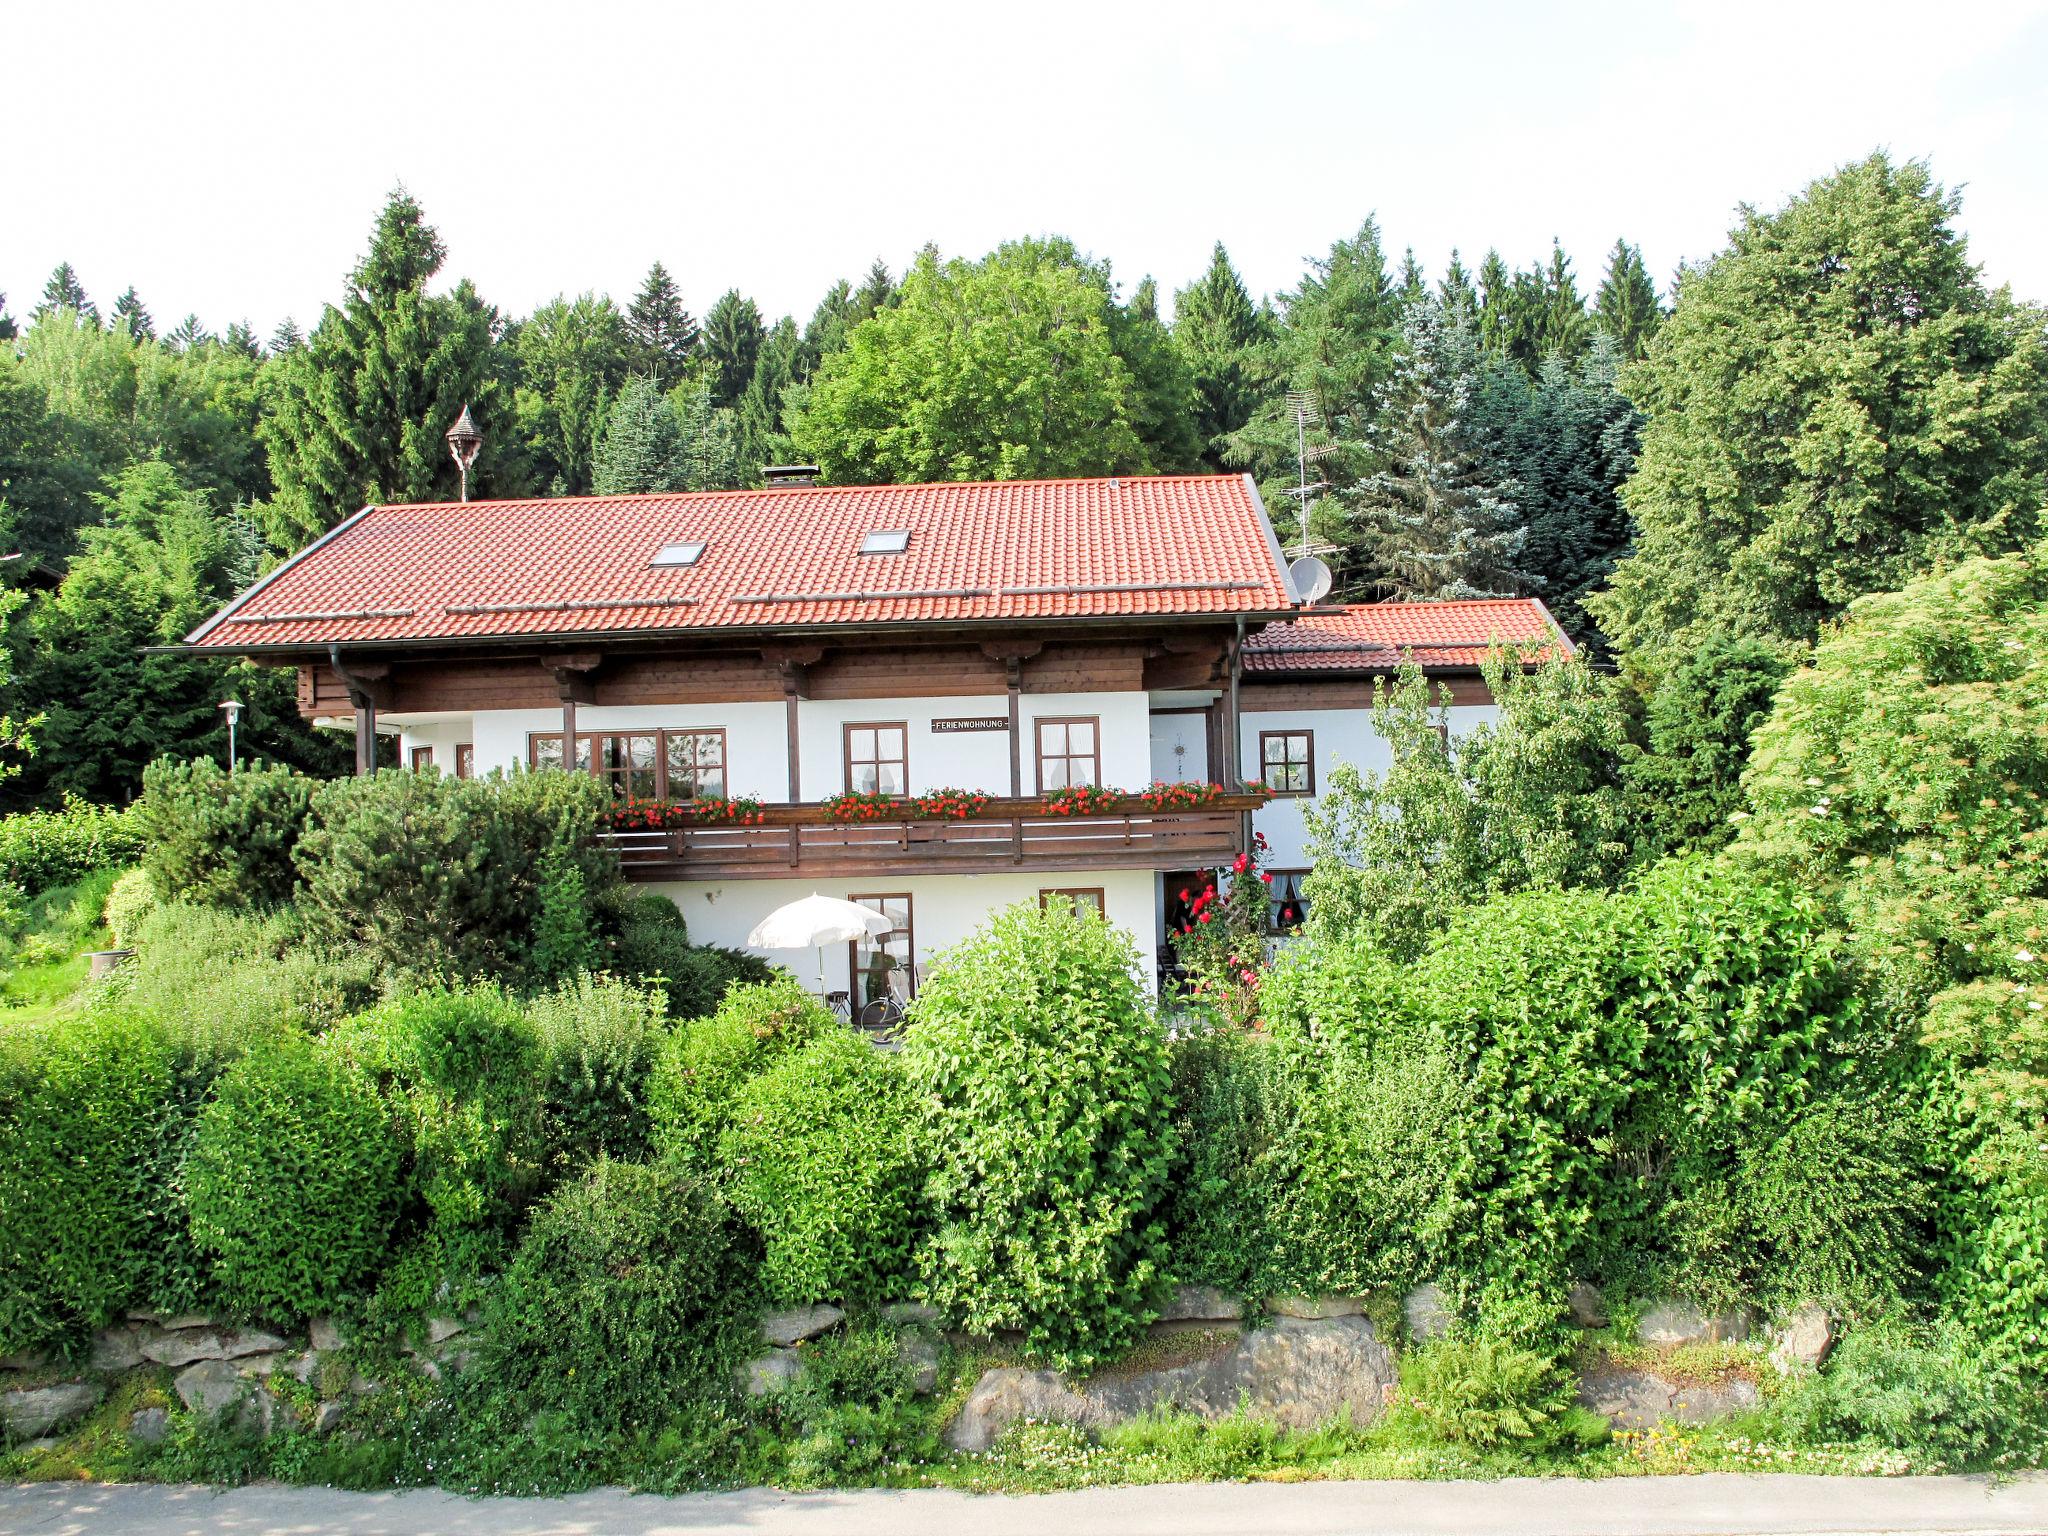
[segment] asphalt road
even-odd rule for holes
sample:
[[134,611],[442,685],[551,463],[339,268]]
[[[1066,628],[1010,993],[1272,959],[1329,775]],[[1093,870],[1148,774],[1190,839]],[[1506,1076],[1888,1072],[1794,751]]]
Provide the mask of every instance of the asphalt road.
[[767,1490],[661,1499],[607,1491],[551,1500],[470,1500],[435,1492],[360,1494],[264,1485],[223,1492],[191,1487],[40,1484],[0,1488],[0,1532],[8,1536],[570,1536],[1083,1536],[1309,1536],[1353,1532],[1384,1536],[1868,1536],[2048,1533],[2048,1474],[1996,1486],[1975,1478],[1871,1479],[1716,1475],[1598,1480],[1166,1485],[1019,1497],[980,1497],[944,1491],[782,1494]]

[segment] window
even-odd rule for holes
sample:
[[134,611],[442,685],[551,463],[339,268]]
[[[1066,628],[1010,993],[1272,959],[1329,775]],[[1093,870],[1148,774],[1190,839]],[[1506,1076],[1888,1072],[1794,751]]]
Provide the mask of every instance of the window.
[[844,727],[846,787],[850,793],[900,795],[907,793],[907,726],[903,723],[849,724]]
[[707,547],[705,541],[677,541],[661,545],[649,564],[659,567],[689,567],[697,563]]
[[660,798],[660,733],[600,735],[593,738],[596,746],[597,776],[607,782],[615,798],[636,802],[651,802]]
[[880,936],[865,936],[849,945],[855,1012],[892,994],[900,1001],[908,1001],[915,991],[914,959],[915,955],[911,895],[903,894],[855,895],[847,897],[851,902],[883,914],[891,920],[891,929]]
[[1038,764],[1038,785],[1040,793],[1050,793],[1076,785],[1094,786],[1100,784],[1099,719],[1094,717],[1063,719],[1040,719],[1035,722]]
[[671,800],[722,798],[726,795],[726,743],[724,730],[672,731],[662,733],[665,745],[665,780],[664,797]]
[[[726,795],[726,734],[721,728],[623,733],[577,734],[575,769],[606,780],[616,798],[636,801],[683,800]],[[561,733],[537,733],[529,737],[529,763],[536,769],[563,767]],[[473,747],[458,748],[458,776],[473,772]]]
[[1106,915],[1105,894],[1103,888],[1054,888],[1039,891],[1040,907],[1045,907],[1055,900],[1063,900],[1071,902],[1077,911],[1092,912],[1098,916]]
[[863,539],[858,552],[862,555],[877,555],[901,553],[905,551],[910,533],[906,530],[882,530],[869,532]]
[[1263,781],[1276,796],[1306,796],[1314,794],[1313,733],[1305,731],[1260,732],[1260,753]]
[[1309,904],[1302,892],[1302,883],[1310,872],[1306,869],[1268,870],[1272,878],[1269,888],[1268,931],[1276,936],[1295,933],[1309,916]]
[[470,779],[474,777],[474,745],[470,743],[461,743],[456,746],[456,778],[461,779]]
[[415,772],[432,768],[434,764],[434,755],[432,746],[415,746],[410,753],[410,766]]

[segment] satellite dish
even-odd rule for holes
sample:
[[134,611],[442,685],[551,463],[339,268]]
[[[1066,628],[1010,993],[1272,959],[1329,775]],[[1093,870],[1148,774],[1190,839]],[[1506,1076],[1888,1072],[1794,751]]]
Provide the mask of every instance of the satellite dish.
[[1312,604],[1327,596],[1333,586],[1333,575],[1328,565],[1321,559],[1311,556],[1303,556],[1293,561],[1288,568],[1289,579],[1305,604]]

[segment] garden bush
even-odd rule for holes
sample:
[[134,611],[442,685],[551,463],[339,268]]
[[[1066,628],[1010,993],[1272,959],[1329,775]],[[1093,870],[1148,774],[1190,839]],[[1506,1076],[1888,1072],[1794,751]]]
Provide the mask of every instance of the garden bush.
[[772,1299],[791,1302],[881,1298],[901,1292],[916,1231],[918,1195],[911,1108],[899,1064],[852,1030],[839,1026],[786,1055],[739,1092],[719,1148],[730,1200],[763,1237],[762,1283]]
[[[1425,1343],[1405,1354],[1400,1365],[1400,1391],[1392,1416],[1413,1421],[1432,1439],[1479,1452],[1506,1450],[1542,1451],[1562,1435],[1586,1428],[1575,1414],[1573,1380],[1555,1356],[1485,1332],[1454,1334]],[[1604,1438],[1605,1424],[1596,1431]]]
[[331,951],[310,942],[289,909],[265,917],[178,902],[165,902],[142,914],[130,936],[138,954],[117,971],[107,990],[125,1009],[148,1016],[174,1035],[229,1043],[252,1042],[283,1028],[318,1033],[365,1007],[378,996],[379,974],[374,961],[361,953]]
[[540,1085],[541,1051],[538,1033],[521,1009],[495,989],[480,987],[403,995],[348,1023],[336,1038],[347,1060],[372,1074],[396,1105],[414,1153],[413,1181],[429,1217],[418,1246],[402,1262],[392,1289],[398,1311],[422,1307],[444,1282],[463,1291],[499,1262],[515,1221],[542,1183],[544,1154]]
[[715,1011],[731,986],[762,983],[772,978],[775,969],[758,957],[739,950],[691,944],[684,916],[673,900],[655,893],[629,897],[622,905],[614,947],[618,972],[660,987],[670,1019],[702,1019]]
[[359,947],[387,969],[446,980],[529,977],[547,982],[596,954],[594,937],[578,928],[558,897],[575,881],[593,910],[605,903],[619,878],[615,857],[594,837],[605,800],[603,786],[581,774],[537,773],[477,781],[388,769],[375,775],[330,781],[316,789],[294,858],[303,886],[299,899],[309,934],[319,942]]
[[228,1308],[246,1316],[289,1321],[332,1308],[375,1271],[384,1255],[399,1200],[404,1149],[391,1115],[371,1082],[329,1049],[289,1036],[235,1064],[219,1077],[212,1101],[199,1116],[184,1181],[197,1245],[210,1258],[214,1285]]
[[1908,1453],[1917,1472],[1933,1472],[1983,1464],[2012,1448],[2033,1444],[2036,1457],[2045,1404],[2038,1385],[2028,1383],[1987,1357],[1965,1330],[1950,1323],[1919,1327],[1893,1320],[1849,1332],[1818,1374],[1804,1375],[1766,1403],[1761,1426],[1766,1436],[1793,1444],[1860,1443]]
[[584,976],[531,999],[526,1008],[538,1036],[545,1139],[552,1172],[573,1171],[603,1154],[617,1160],[641,1160],[648,1149],[649,1082],[654,1062],[667,1036],[662,997],[655,990],[612,979]]
[[102,909],[104,920],[116,947],[134,947],[141,921],[157,908],[159,901],[153,881],[146,869],[138,867],[121,873],[109,891]]
[[929,1296],[955,1324],[978,1334],[1018,1329],[1030,1354],[1065,1369],[1082,1369],[1113,1356],[1149,1322],[1167,1261],[1164,1210],[1174,1169],[1170,1064],[1164,1031],[1150,1013],[1129,936],[1092,915],[1058,902],[1004,909],[975,937],[941,957],[913,1006],[902,1055],[920,1111],[934,1234],[919,1250],[919,1270]]
[[91,873],[131,863],[143,853],[147,835],[134,812],[67,797],[60,810],[31,811],[0,817],[0,879],[14,882],[31,896],[52,886],[70,884]]
[[147,844],[145,862],[160,893],[201,904],[234,908],[273,908],[291,900],[300,882],[293,855],[303,833],[317,780],[286,766],[246,765],[228,773],[207,759],[180,761],[167,758],[151,763],[144,773],[144,794],[132,814]]
[[787,1053],[842,1025],[793,978],[785,975],[768,982],[732,987],[714,1013],[676,1030],[658,1059],[649,1091],[654,1147],[661,1156],[681,1160],[707,1172],[715,1168],[719,1140],[730,1121],[735,1100],[746,1085]]
[[0,1355],[55,1342],[73,1348],[122,1309],[148,1299],[164,1172],[158,1155],[173,1075],[172,1053],[162,1035],[145,1021],[109,1012],[86,1012],[40,1026],[0,1033]]
[[484,1392],[516,1401],[521,1417],[537,1411],[566,1411],[583,1424],[609,1430],[653,1429],[665,1421],[689,1398],[712,1387],[748,1344],[754,1293],[750,1263],[723,1204],[705,1186],[672,1165],[636,1165],[600,1160],[578,1181],[563,1187],[537,1208],[509,1267],[487,1304],[474,1375]]

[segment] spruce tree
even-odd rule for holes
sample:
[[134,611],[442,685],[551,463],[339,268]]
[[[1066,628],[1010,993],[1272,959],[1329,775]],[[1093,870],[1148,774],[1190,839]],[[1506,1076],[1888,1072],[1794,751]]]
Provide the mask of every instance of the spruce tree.
[[14,340],[18,334],[18,328],[14,319],[6,313],[6,294],[0,291],[0,340]]
[[1589,342],[1592,328],[1569,261],[1558,242],[1554,240],[1549,264],[1543,275],[1544,311],[1539,336],[1539,355],[1531,360],[1531,367],[1539,370],[1545,360],[1555,356],[1572,365],[1582,357]]
[[742,463],[736,411],[712,405],[708,380],[687,380],[670,395],[669,401],[681,427],[680,460],[685,487],[692,490],[733,489],[758,482],[758,467],[750,468]]
[[1411,246],[1405,248],[1398,286],[1401,302],[1405,306],[1421,301],[1429,293],[1426,275]]
[[213,337],[203,327],[195,314],[189,313],[163,340],[174,351],[189,352],[212,341]]
[[1508,355],[1513,332],[1519,329],[1517,318],[1517,298],[1513,276],[1496,249],[1489,248],[1480,266],[1478,277],[1478,336],[1485,351],[1498,358]]
[[1649,340],[1663,320],[1655,288],[1638,248],[1618,239],[1609,259],[1607,270],[1597,295],[1595,309],[1599,328],[1613,339],[1624,361],[1640,360]]
[[34,312],[34,317],[38,319],[55,310],[70,310],[81,320],[88,320],[97,327],[100,318],[96,306],[86,294],[69,261],[61,263],[54,269],[43,290],[42,301]]
[[1453,247],[1444,276],[1438,286],[1438,293],[1448,317],[1456,321],[1477,326],[1480,314],[1479,297],[1471,276],[1463,266],[1457,249]]
[[115,326],[125,323],[131,336],[140,341],[154,340],[156,335],[152,317],[140,299],[135,287],[131,284],[117,299],[111,312]]
[[1407,309],[1384,410],[1367,436],[1379,466],[1350,488],[1344,499],[1361,537],[1368,570],[1380,594],[1407,601],[1502,596],[1529,590],[1534,583],[1519,562],[1527,534],[1514,499],[1515,489],[1490,462],[1475,399],[1480,379],[1479,348],[1472,328],[1449,317],[1440,299],[1429,296]]
[[220,344],[226,349],[238,355],[253,360],[261,357],[262,349],[253,331],[246,321],[237,321],[230,324],[220,340]]
[[661,262],[655,260],[627,313],[626,327],[634,352],[633,363],[636,370],[650,374],[664,390],[681,378],[699,343],[699,328],[683,304],[679,290]]
[[753,375],[766,332],[755,302],[729,289],[705,316],[702,343],[708,365],[713,407],[734,407],[743,395]]
[[845,279],[834,284],[817,306],[805,327],[800,341],[798,374],[808,380],[825,357],[844,348],[849,330],[857,322],[852,287]]
[[288,316],[280,322],[273,332],[268,348],[272,355],[282,355],[297,351],[305,344],[305,338],[293,319]]
[[1314,260],[1297,290],[1282,296],[1283,314],[1270,343],[1260,349],[1257,385],[1260,402],[1247,425],[1227,437],[1225,458],[1232,465],[1250,468],[1263,481],[1278,485],[1293,484],[1297,467],[1296,420],[1284,397],[1292,391],[1314,401],[1331,454],[1322,467],[1326,478],[1338,483],[1361,476],[1371,465],[1365,437],[1378,413],[1400,330],[1402,305],[1388,273],[1376,221],[1368,216],[1354,237],[1336,242],[1327,257]]
[[596,449],[592,488],[600,496],[690,489],[680,421],[658,383],[651,375],[636,375],[626,380],[613,404]]
[[1268,328],[1220,240],[1214,246],[1209,267],[1199,279],[1175,294],[1174,344],[1190,370],[1196,392],[1195,427],[1205,446],[1204,457],[1210,468],[1223,469],[1222,439],[1246,426],[1257,403],[1258,350],[1268,339]]
[[414,199],[401,188],[388,199],[340,309],[329,306],[304,347],[286,354],[275,396],[263,429],[279,494],[265,511],[266,530],[281,547],[292,548],[372,501],[448,499],[455,493],[457,476],[442,436],[466,404],[486,436],[484,458],[470,476],[472,490],[489,477],[494,449],[490,434],[501,384],[492,354],[498,318],[465,281],[447,296],[428,295],[425,284],[441,269],[446,250]]
[[1198,394],[1192,374],[1159,315],[1156,281],[1148,275],[1140,282],[1128,305],[1113,307],[1110,314],[1112,345],[1129,370],[1131,381],[1130,414],[1132,426],[1145,448],[1147,466],[1155,473],[1190,473],[1202,469],[1204,442],[1197,425]]
[[896,283],[883,259],[877,255],[854,297],[856,320],[864,319],[893,302],[898,292]]
[[751,482],[766,465],[781,460],[780,441],[783,436],[783,391],[796,381],[801,357],[801,340],[792,319],[784,316],[767,335],[759,350],[754,371],[736,409],[741,470]]

